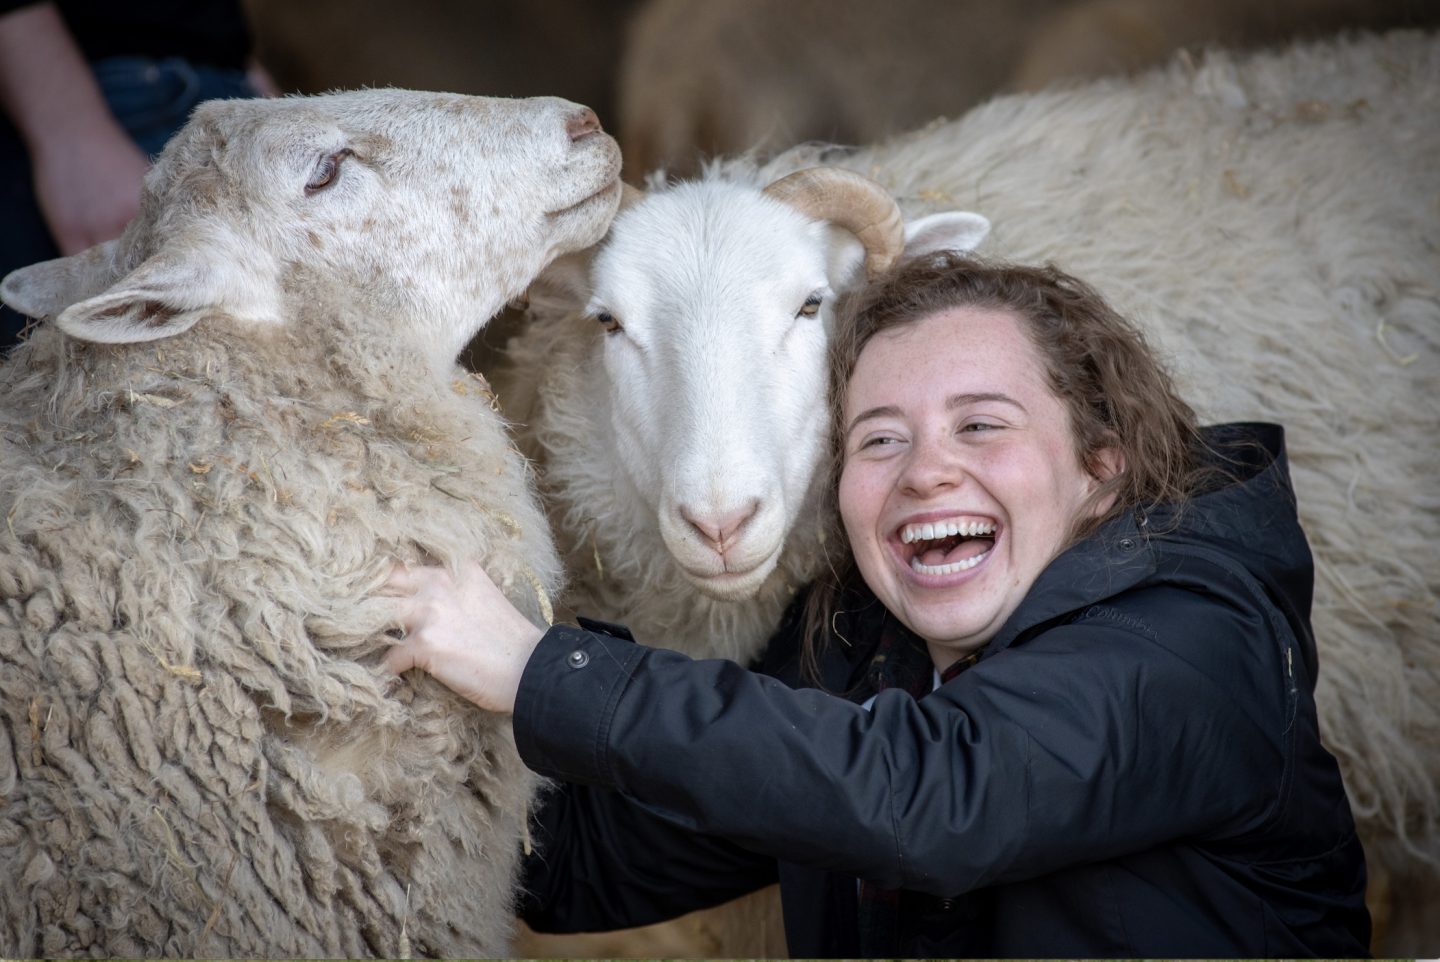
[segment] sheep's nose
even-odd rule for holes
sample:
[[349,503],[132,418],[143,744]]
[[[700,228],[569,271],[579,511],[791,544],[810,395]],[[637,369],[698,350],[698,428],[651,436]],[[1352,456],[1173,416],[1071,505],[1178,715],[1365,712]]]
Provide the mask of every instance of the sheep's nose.
[[566,117],[565,129],[571,141],[577,141],[586,136],[601,131],[601,126],[597,116],[590,108],[582,108]]
[[700,515],[683,506],[680,509],[680,514],[710,545],[718,553],[722,554],[733,546],[745,524],[756,512],[759,506],[759,500],[753,500],[746,505],[736,510],[722,514],[707,516]]

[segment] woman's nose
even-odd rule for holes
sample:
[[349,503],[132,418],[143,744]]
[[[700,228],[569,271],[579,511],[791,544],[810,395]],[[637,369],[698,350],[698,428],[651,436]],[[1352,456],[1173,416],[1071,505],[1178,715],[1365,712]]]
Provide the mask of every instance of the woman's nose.
[[913,443],[900,480],[903,488],[914,496],[924,497],[961,484],[965,475],[965,470],[960,458],[950,447],[939,441],[918,440]]

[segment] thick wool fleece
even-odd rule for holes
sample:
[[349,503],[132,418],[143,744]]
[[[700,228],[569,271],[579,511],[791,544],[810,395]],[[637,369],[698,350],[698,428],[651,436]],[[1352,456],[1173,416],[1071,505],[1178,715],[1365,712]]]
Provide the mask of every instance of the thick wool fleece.
[[264,341],[232,334],[222,316],[205,320],[183,338],[116,347],[81,343],[42,328],[0,368],[0,874],[0,954],[15,956],[502,956],[511,935],[513,870],[533,782],[515,755],[507,721],[474,710],[427,678],[388,679],[375,667],[386,645],[392,603],[373,595],[394,562],[482,560],[514,601],[538,622],[559,586],[559,567],[542,517],[485,386],[456,368],[454,384],[437,392],[420,359],[390,350],[379,320],[340,315],[308,318]]

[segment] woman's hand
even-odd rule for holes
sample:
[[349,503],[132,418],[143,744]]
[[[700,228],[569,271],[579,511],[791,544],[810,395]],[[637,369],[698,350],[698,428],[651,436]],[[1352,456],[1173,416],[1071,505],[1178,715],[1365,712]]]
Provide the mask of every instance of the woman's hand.
[[396,568],[385,587],[402,598],[400,621],[405,634],[384,658],[384,667],[397,674],[419,667],[456,692],[486,710],[512,714],[521,676],[526,664],[543,633],[512,606],[477,563],[466,562],[455,579],[440,567]]

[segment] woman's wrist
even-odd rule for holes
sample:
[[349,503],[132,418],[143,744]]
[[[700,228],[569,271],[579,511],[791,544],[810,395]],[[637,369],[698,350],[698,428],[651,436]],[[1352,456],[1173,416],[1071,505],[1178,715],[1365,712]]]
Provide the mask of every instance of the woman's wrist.
[[500,704],[495,709],[503,713],[513,715],[522,678],[531,658],[544,636],[545,630],[529,625],[528,629],[517,632],[514,649],[509,656],[507,676],[499,687],[503,693]]

